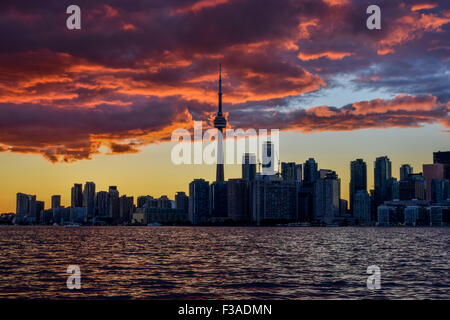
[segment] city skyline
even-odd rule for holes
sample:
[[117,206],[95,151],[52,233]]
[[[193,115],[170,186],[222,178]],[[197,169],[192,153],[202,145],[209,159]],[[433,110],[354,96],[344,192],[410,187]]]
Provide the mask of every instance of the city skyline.
[[[350,190],[352,204],[341,198],[341,180],[333,169],[321,169],[312,157],[302,164],[281,162],[281,173],[275,171],[266,165],[257,170],[257,165],[251,163],[249,159],[255,159],[255,155],[250,153],[244,154],[243,158],[241,178],[224,180],[220,174],[215,177],[221,179],[210,183],[202,178],[196,178],[189,183],[189,194],[181,191],[176,193],[174,202],[165,195],[158,198],[148,195],[139,195],[135,203],[134,196],[122,194],[116,186],[109,186],[109,191],[96,191],[96,184],[87,180],[84,185],[75,183],[71,189],[71,202],[70,207],[61,206],[61,195],[52,195],[51,209],[46,209],[44,202],[29,194],[17,193],[16,213],[12,222],[39,224],[62,223],[69,221],[83,223],[119,224],[166,223],[196,224],[224,223],[231,221],[238,223],[272,224],[277,221],[334,225],[351,225],[356,224],[371,225],[375,223],[382,225],[440,225],[449,223],[450,185],[450,151],[433,153],[433,164],[423,164],[423,172],[418,173],[407,163],[400,167],[400,180],[392,177],[392,164],[388,156],[377,157],[374,163],[374,190],[367,191],[367,165],[362,158],[350,162],[351,177]],[[274,165],[274,154],[269,151],[270,164]]]
[[[303,0],[285,1],[215,1],[203,0],[144,2],[131,0],[126,3],[91,1],[81,4],[81,30],[67,30],[67,8],[57,3],[4,3],[0,5],[0,20],[5,23],[0,39],[5,45],[0,50],[0,162],[0,212],[14,212],[16,190],[33,193],[50,204],[52,194],[64,194],[65,186],[75,181],[94,181],[104,190],[110,185],[120,185],[126,194],[174,194],[177,190],[188,191],[188,183],[198,176],[210,181],[217,181],[217,166],[175,166],[170,161],[171,133],[178,128],[192,129],[193,120],[203,121],[205,127],[213,128],[216,116],[230,128],[280,129],[280,158],[287,162],[300,162],[313,156],[322,168],[334,168],[342,182],[342,198],[349,200],[350,162],[361,157],[368,163],[368,189],[373,187],[373,162],[377,156],[388,155],[392,162],[393,175],[399,179],[398,167],[409,162],[417,172],[423,164],[432,163],[431,152],[449,149],[450,108],[448,79],[450,26],[449,3],[443,0],[424,5],[422,1],[386,2],[381,6],[382,24],[380,31],[366,28],[367,4],[360,1]],[[222,63],[223,93],[223,120],[217,113],[217,67]],[[227,165],[224,179],[239,178],[241,167]],[[64,195],[61,200],[66,206],[69,200]]]

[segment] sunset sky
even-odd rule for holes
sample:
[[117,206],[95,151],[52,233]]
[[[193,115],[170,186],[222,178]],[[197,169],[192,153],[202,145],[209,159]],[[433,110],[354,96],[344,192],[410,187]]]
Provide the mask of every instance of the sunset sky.
[[[313,156],[322,168],[336,170],[342,180],[342,198],[348,198],[349,161],[362,157],[368,164],[368,187],[373,186],[373,162],[377,156],[388,155],[393,163],[393,173],[397,178],[400,165],[409,162],[419,173],[423,163],[432,163],[432,151],[450,150],[450,1],[252,0],[140,0],[115,1],[75,0],[17,1],[3,0],[0,6],[0,212],[14,212],[16,192],[33,193],[49,207],[51,194],[62,194],[62,205],[70,205],[70,188],[73,183],[96,182],[98,191],[117,184],[120,193],[134,196],[167,194],[172,199],[176,191],[187,191],[189,182],[194,178],[215,179],[215,166],[173,165],[170,158],[172,131],[178,128],[192,129],[193,120],[204,120],[204,127],[210,126],[217,107],[217,83],[219,62],[223,68],[224,111],[230,128],[280,129],[280,157],[282,161],[302,162]],[[81,7],[81,30],[68,30],[66,9],[71,3]],[[366,8],[374,3],[381,7],[381,30],[368,30]],[[240,177],[240,167],[225,165],[225,179]]]

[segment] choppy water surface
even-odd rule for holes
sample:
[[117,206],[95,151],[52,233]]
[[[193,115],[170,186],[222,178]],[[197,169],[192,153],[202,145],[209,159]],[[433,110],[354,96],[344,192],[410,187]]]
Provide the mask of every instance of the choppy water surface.
[[[82,227],[78,228],[1,226],[0,231],[0,298],[46,298],[57,299],[80,298],[167,299],[336,299],[346,298],[450,299],[449,258],[450,228],[269,228],[191,227]],[[366,289],[366,270],[369,265],[378,265],[381,269],[381,289],[373,291]],[[66,288],[67,265],[79,265],[81,269],[81,290],[70,290]]]

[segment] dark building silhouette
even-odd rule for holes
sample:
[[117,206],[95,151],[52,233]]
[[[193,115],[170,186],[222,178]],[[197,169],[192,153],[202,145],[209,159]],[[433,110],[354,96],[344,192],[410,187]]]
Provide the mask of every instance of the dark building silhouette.
[[392,177],[392,173],[391,162],[387,156],[386,156],[376,158],[374,165],[374,185],[375,187],[374,191],[375,201],[377,205],[381,204],[384,201],[393,200],[389,198],[388,192],[387,181]]
[[359,191],[367,191],[367,166],[363,159],[357,159],[350,162],[350,189],[349,193],[350,201],[350,211],[353,216],[354,198],[355,194]]
[[203,179],[194,179],[189,185],[189,219],[193,225],[195,225],[207,222],[209,217],[209,183]]
[[119,212],[120,220],[119,218],[120,223],[128,223],[131,221],[132,215],[134,211],[134,198],[132,197],[128,197],[124,195],[119,198]]
[[118,191],[116,186],[110,186],[109,189],[109,216],[112,220],[114,223],[118,223],[120,219],[119,195],[119,191]]
[[243,155],[242,164],[242,179],[246,180],[247,181],[254,181],[256,176],[256,158],[255,154],[250,153],[246,153]]
[[96,194],[95,200],[96,216],[103,218],[105,218],[109,217],[109,207],[110,203],[109,198],[109,193],[105,191],[101,191]]
[[264,175],[274,175],[276,174],[275,167],[275,152],[274,145],[270,139],[263,143],[262,150],[262,167],[261,174]]
[[252,218],[258,225],[262,223],[281,221],[292,221],[297,220],[297,187],[296,183],[283,181],[282,179],[274,176],[262,176],[252,183],[251,206]]
[[250,193],[249,195],[250,186],[248,181],[243,179],[231,179],[227,181],[228,199],[228,217],[236,222],[251,222],[250,209]]
[[399,181],[399,200],[410,200],[414,199],[421,200],[426,200],[425,185],[425,179],[420,172],[417,174],[410,174],[407,180]]
[[175,208],[181,210],[182,210],[183,213],[188,213],[189,211],[189,197],[184,193],[186,192],[177,192],[175,196]]
[[400,168],[400,181],[403,181],[408,180],[409,175],[413,173],[413,168],[408,164],[403,164]]
[[450,165],[450,151],[447,151],[443,152],[439,151],[437,152],[433,152],[433,163],[436,164],[443,164]]
[[314,183],[303,183],[299,192],[298,193],[298,218],[300,222],[311,222],[313,219],[313,205]]
[[304,167],[304,181],[308,183],[309,182],[315,182],[318,178],[318,165],[315,161],[314,158],[309,158],[304,164],[303,169]]
[[44,221],[44,217],[45,203],[44,201],[36,201],[36,223],[41,223],[39,222]]
[[296,164],[295,162],[291,162],[287,163],[282,161],[281,166],[281,175],[284,181],[299,182],[302,180],[302,165],[300,164]]
[[95,213],[95,183],[93,182],[86,182],[84,187],[83,194],[83,207],[87,207],[87,217],[90,218],[94,217]]
[[391,200],[398,199],[399,199],[399,182],[396,178],[392,177],[386,181],[387,195],[387,199]]
[[444,201],[448,199],[450,199],[450,184],[449,180],[445,179],[433,179],[431,183],[431,201],[434,203],[439,203]]
[[83,201],[82,184],[74,184],[74,185],[71,189],[71,207],[82,207],[83,205]]
[[144,206],[149,200],[153,199],[153,197],[149,195],[145,195],[147,196],[139,196],[137,199],[137,208],[143,208]]
[[318,178],[314,184],[313,220],[319,222],[328,224],[332,224],[339,215],[340,213],[340,180],[335,172],[328,172],[324,178],[319,179]]
[[51,200],[51,206],[52,210],[53,208],[57,208],[61,207],[61,196],[59,195],[52,195]]
[[227,217],[228,209],[228,202],[227,198],[228,194],[227,187],[227,182],[216,182],[211,183],[210,188],[209,196],[210,212],[210,216],[218,218],[223,217],[221,218]]

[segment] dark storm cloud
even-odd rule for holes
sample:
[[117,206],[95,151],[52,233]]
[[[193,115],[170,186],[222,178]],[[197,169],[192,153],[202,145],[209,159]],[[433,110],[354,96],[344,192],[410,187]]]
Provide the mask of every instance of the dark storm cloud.
[[[113,153],[136,152],[141,145],[169,139],[171,131],[180,126],[189,127],[192,119],[210,121],[217,102],[217,71],[219,62],[224,65],[225,106],[232,125],[247,127],[261,126],[291,130],[313,131],[416,126],[428,123],[439,123],[448,127],[448,103],[449,99],[448,72],[450,57],[450,4],[446,1],[438,1],[262,0],[182,0],[76,1],[82,11],[82,30],[69,32],[66,27],[66,7],[74,3],[64,0],[32,1],[0,1],[0,151],[39,153],[52,161],[70,161],[90,158],[103,145]],[[367,102],[356,102],[347,107],[316,106],[303,110],[289,104],[289,98],[312,92],[320,95],[320,88],[338,86],[340,76],[351,77],[358,88],[388,91],[394,95],[406,93],[391,100],[374,100]],[[382,9],[382,30],[369,30],[365,27],[366,7],[377,3]]]

